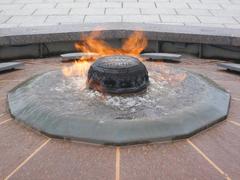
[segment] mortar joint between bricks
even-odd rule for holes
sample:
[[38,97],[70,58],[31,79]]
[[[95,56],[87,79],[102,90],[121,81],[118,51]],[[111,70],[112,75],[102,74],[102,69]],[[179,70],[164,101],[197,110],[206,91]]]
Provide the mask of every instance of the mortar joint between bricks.
[[85,23],[86,17],[88,15],[84,15],[83,19],[83,23]]
[[176,15],[180,15],[177,11],[177,9],[175,8],[172,9],[175,11]]
[[36,8],[30,15],[33,16],[34,14],[37,10]]
[[200,22],[198,23],[202,23],[198,16],[194,15],[194,17]]
[[213,16],[215,16],[210,9],[207,9],[208,12]]
[[218,4],[217,2],[217,4],[220,8],[224,10],[225,8],[221,5],[223,4]]
[[234,16],[232,16],[233,19],[239,24],[240,24],[240,20],[239,20]]
[[159,13],[158,16],[161,24],[163,22]]
[[154,2],[155,8],[157,8],[157,5],[155,1]]
[[192,8],[188,2],[186,2],[186,6],[187,5],[189,9],[193,9]]

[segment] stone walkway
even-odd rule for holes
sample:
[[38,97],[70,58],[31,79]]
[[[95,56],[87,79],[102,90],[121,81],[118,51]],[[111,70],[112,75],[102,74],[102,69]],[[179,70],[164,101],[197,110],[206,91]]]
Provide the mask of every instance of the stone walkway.
[[0,28],[16,27],[21,26],[35,26],[56,25],[67,24],[90,23],[113,22],[136,22],[153,23],[168,24],[192,26],[226,27],[229,28],[240,28],[240,0],[0,0]]
[[7,109],[8,108],[6,99],[8,91],[23,81],[37,74],[60,68],[67,64],[60,62],[60,58],[37,59],[23,61],[25,64],[23,70],[13,71],[0,74],[0,180],[7,180],[98,180],[150,180],[154,179],[169,180],[221,180],[225,179],[232,180],[240,180],[240,158],[239,154],[240,150],[240,76],[236,74],[227,72],[219,69],[216,65],[220,61],[184,57],[182,63],[171,65],[182,67],[209,77],[230,92],[232,97],[230,111],[228,119],[188,139],[166,143],[156,143],[121,147],[94,145],[67,141],[49,138],[19,123],[11,118]]

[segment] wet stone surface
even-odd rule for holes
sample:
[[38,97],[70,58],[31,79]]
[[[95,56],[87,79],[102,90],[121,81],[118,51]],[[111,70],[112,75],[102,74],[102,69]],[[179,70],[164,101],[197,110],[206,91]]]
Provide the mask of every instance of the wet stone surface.
[[[152,66],[150,62],[147,66],[149,73],[149,79],[150,83],[146,91],[139,94],[131,94],[123,96],[118,96],[106,95],[96,91],[87,89],[85,84],[86,79],[78,76],[66,77],[59,71],[51,71],[36,77],[28,81],[11,91],[8,98],[11,112],[17,119],[46,133],[54,136],[88,140],[103,143],[129,143],[138,141],[141,139],[147,140],[173,138],[189,135],[195,131],[223,118],[227,114],[229,96],[226,92],[218,88],[211,82],[199,75],[180,69],[168,66],[156,65]],[[216,107],[218,102],[223,104],[221,107]],[[203,113],[212,112],[208,117]]]

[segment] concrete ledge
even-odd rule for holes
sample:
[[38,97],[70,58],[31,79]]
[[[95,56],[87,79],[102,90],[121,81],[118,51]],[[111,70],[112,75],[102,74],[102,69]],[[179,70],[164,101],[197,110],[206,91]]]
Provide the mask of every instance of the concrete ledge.
[[154,24],[128,23],[103,23],[101,24],[86,24],[72,25],[50,26],[38,27],[26,28],[22,27],[5,29],[0,29],[0,46],[7,46],[20,45],[40,43],[59,42],[66,41],[76,41],[81,40],[81,35],[92,31],[101,29],[103,33],[102,39],[109,39],[124,38],[128,36],[132,31],[141,30],[145,32],[149,40],[169,41],[178,42],[193,43],[208,44],[221,45],[236,46],[240,46],[240,34],[239,30],[231,29],[220,28],[200,27],[191,27],[170,25]]

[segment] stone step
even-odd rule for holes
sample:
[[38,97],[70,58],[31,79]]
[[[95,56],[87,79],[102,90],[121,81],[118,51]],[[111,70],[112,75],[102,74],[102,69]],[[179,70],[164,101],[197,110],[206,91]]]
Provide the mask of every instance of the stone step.
[[8,62],[4,63],[0,63],[0,72],[8,70],[17,69],[23,66],[23,63],[21,62]]
[[182,56],[183,55],[178,54],[166,53],[142,53],[141,56],[143,57],[148,59],[146,60],[165,60],[169,61],[180,62],[180,60]]
[[84,57],[93,57],[98,55],[95,53],[84,53],[78,52],[76,53],[71,53],[63,54],[59,55],[62,57],[62,62],[65,62],[74,60]]
[[229,70],[235,71],[240,73],[240,64],[232,63],[219,63],[221,64],[216,64],[220,67],[225,68]]

